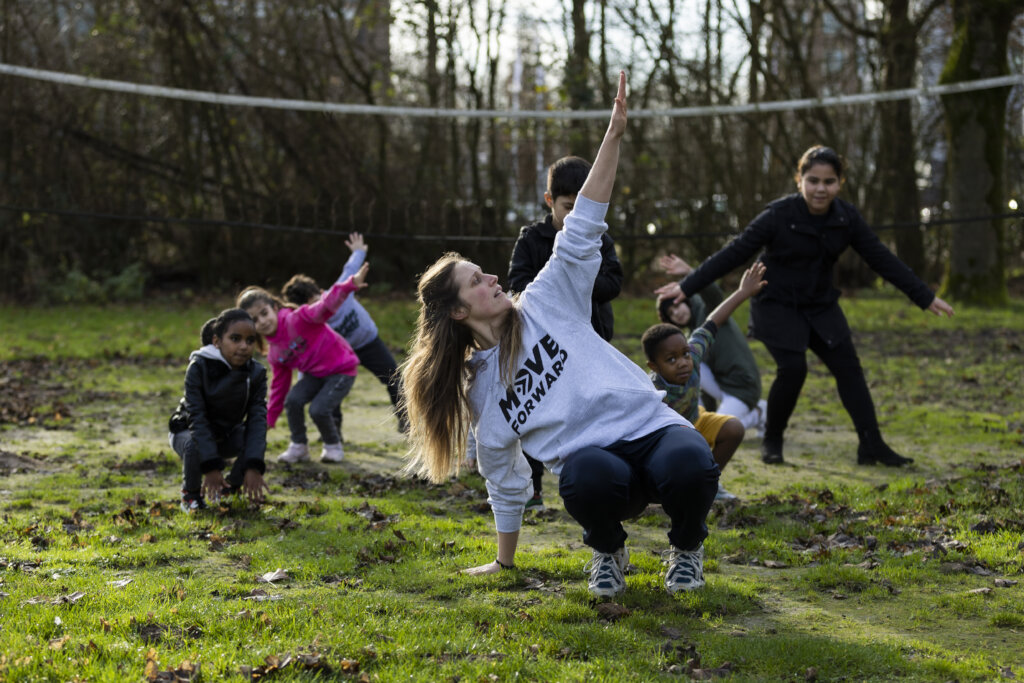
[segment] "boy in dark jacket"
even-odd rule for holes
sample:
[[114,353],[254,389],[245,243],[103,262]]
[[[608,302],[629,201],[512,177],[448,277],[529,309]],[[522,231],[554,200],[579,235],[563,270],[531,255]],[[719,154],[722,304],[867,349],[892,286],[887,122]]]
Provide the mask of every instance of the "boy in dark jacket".
[[[569,156],[557,160],[548,168],[547,189],[544,195],[545,202],[551,210],[544,219],[522,228],[513,249],[508,275],[508,286],[511,292],[522,292],[534,279],[552,255],[555,237],[563,227],[564,219],[572,210],[579,192],[591,168],[591,163],[579,157]],[[611,301],[620,294],[624,273],[616,254],[613,239],[606,233],[602,234],[601,251],[601,266],[593,286],[591,323],[595,331],[608,342],[612,339],[614,322]],[[543,465],[526,454],[531,468],[535,494],[527,503],[526,508],[543,509],[542,494]]]
[[[242,491],[250,501],[260,503],[267,488],[263,478],[266,442],[267,384],[265,367],[251,358],[259,339],[250,315],[240,309],[228,309],[205,324],[201,333],[202,347],[190,355],[190,363],[186,371],[184,395],[169,422],[169,445],[183,460],[182,510],[189,513],[206,507],[203,496],[216,501],[220,496]],[[226,480],[221,472],[232,457],[235,461]]]

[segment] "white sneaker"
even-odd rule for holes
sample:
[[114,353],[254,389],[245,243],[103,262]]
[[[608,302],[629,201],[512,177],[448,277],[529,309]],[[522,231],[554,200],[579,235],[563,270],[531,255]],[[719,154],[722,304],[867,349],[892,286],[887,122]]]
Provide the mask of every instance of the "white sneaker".
[[334,463],[339,463],[343,461],[344,457],[344,451],[343,446],[340,442],[336,444],[324,444],[320,459],[321,462]]
[[284,463],[296,463],[310,460],[307,444],[296,443],[292,442],[284,453],[278,456],[277,462]]
[[664,553],[668,566],[664,580],[667,590],[671,594],[681,591],[690,591],[698,589],[705,585],[703,570],[703,562],[704,554],[702,544],[697,549],[690,551],[683,550],[673,546]]
[[717,492],[715,498],[715,502],[725,502],[729,501],[738,500],[738,497],[725,489],[719,481]]
[[[623,592],[625,588],[625,581],[620,563],[623,559],[623,554],[620,549],[614,553],[604,553],[594,550],[592,558],[583,569],[590,572],[588,587],[590,593],[596,597],[613,597]],[[628,563],[628,554],[624,558]]]
[[765,427],[767,411],[767,403],[765,399],[760,399],[757,404],[756,409],[758,413],[758,418],[755,426],[757,438],[763,438],[765,431]]

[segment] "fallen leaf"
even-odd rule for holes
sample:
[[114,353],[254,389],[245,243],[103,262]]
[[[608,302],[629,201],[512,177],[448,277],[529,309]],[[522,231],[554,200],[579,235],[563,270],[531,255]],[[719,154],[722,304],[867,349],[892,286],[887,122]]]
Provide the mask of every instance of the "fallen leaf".
[[982,587],[967,591],[968,594],[988,594],[992,592],[992,588],[988,587]]
[[788,568],[788,564],[784,562],[772,560],[766,560],[762,563],[766,568],[781,569]]
[[627,608],[614,602],[604,602],[596,605],[596,610],[601,617],[613,621],[629,615],[632,611]]
[[59,596],[50,601],[53,605],[66,604],[72,604],[77,603],[80,599],[86,595],[84,592],[76,592],[63,596]]
[[72,636],[66,635],[60,638],[52,639],[49,642],[49,649],[54,650],[61,650],[66,643],[71,639]]
[[278,581],[288,580],[289,576],[286,570],[279,568],[275,571],[266,573],[258,578],[258,582],[271,583]]
[[130,577],[124,579],[113,581],[108,582],[107,584],[118,588],[122,588],[130,584],[134,580]]
[[274,601],[282,599],[282,596],[278,595],[271,595],[259,589],[253,589],[248,595],[242,598],[243,600],[266,601]]

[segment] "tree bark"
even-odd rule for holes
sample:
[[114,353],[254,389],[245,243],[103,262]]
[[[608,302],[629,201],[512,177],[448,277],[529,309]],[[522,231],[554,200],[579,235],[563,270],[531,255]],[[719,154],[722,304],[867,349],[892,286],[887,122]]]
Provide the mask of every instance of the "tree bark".
[[[1009,87],[942,96],[949,147],[949,192],[954,218],[973,219],[953,226],[950,263],[943,291],[951,299],[982,305],[1001,305],[1007,302],[1007,285],[1003,250],[1004,236],[1003,220],[993,218],[973,218],[1002,213],[1005,199],[1003,171],[1006,141],[1005,118]],[[951,48],[940,82],[945,84],[1004,75],[1009,72],[1006,51],[1009,32],[1013,18],[1024,10],[1024,0],[952,0],[954,32]]]

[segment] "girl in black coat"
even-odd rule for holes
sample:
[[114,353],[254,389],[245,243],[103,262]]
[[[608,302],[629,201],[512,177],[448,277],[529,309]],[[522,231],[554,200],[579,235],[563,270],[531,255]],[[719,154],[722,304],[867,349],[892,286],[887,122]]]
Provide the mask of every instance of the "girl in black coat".
[[937,315],[953,316],[953,307],[938,297],[876,237],[852,204],[836,198],[842,182],[842,160],[831,148],[816,146],[806,151],[799,161],[796,179],[798,192],[772,202],[748,226],[744,232],[680,282],[663,285],[656,293],[683,301],[762,251],[758,259],[766,264],[767,287],[751,301],[751,334],[763,342],[776,362],[777,372],[768,397],[762,460],[767,463],[783,463],[783,435],[807,374],[805,353],[808,348],[820,358],[836,379],[839,395],[856,428],[859,440],[857,463],[901,466],[913,461],[894,452],[881,437],[872,400],[851,337],[850,329],[838,302],[840,292],[833,282],[833,269],[841,253],[851,246],[875,272],[905,293],[916,305]]
[[[189,513],[206,507],[204,497],[215,501],[222,495],[241,491],[251,502],[260,503],[268,486],[264,482],[267,421],[267,383],[265,367],[251,358],[259,339],[252,318],[243,309],[228,309],[204,325],[201,335],[202,347],[191,354],[185,377],[184,395],[169,422],[171,447],[183,460],[182,510]],[[222,472],[228,459],[235,458],[226,480]]]

